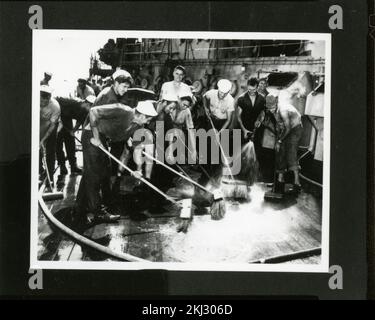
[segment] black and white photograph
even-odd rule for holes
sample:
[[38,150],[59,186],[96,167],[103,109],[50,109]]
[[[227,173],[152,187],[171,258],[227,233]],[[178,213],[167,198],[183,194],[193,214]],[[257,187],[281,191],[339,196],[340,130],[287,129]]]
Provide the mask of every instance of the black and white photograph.
[[77,30],[32,30],[32,141],[30,266],[34,269],[93,269],[126,270],[163,269],[169,270],[218,271],[328,272],[329,263],[331,92],[331,33],[282,33]]

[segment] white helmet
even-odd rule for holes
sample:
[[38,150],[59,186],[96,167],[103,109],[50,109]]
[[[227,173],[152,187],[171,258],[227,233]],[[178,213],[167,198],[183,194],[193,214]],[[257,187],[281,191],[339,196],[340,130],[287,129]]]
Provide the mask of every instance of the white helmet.
[[51,87],[47,85],[41,85],[40,88],[40,92],[44,92],[50,94],[52,94],[52,90],[53,91]]
[[156,111],[152,102],[150,101],[139,101],[137,105],[136,110],[140,113],[141,113],[147,116],[154,117],[158,115]]
[[170,93],[166,93],[162,96],[162,100],[164,100],[172,102],[177,102],[178,100],[178,99],[177,95]]
[[114,72],[112,76],[113,80],[117,79],[116,78],[121,76],[126,77],[132,79],[132,77],[130,73],[125,70],[121,69],[119,69]]
[[88,96],[87,96],[85,100],[88,102],[92,104],[95,102],[96,98],[96,96],[94,95],[90,95]]
[[218,90],[224,93],[227,93],[231,91],[232,85],[231,81],[230,81],[226,79],[222,79],[217,82]]

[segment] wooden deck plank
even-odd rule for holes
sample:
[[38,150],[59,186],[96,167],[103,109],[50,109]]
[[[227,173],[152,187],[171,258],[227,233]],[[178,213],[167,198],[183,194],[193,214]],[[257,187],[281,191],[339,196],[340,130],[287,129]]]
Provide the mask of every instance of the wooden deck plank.
[[[297,199],[297,203],[286,204],[274,209],[268,204],[263,205],[264,212],[250,212],[249,221],[264,220],[265,225],[255,232],[261,236],[252,236],[253,226],[249,225],[249,243],[240,244],[245,248],[227,257],[220,257],[220,249],[215,253],[219,262],[230,258],[247,257],[249,261],[309,249],[320,246],[321,240],[321,201],[313,196],[302,192]],[[118,224],[100,224],[86,231],[85,236],[115,251],[124,252],[153,261],[181,261],[182,256],[177,254],[180,247],[170,247],[172,241],[177,240],[177,244],[189,238],[193,234],[180,234],[175,231],[178,220],[178,212],[172,210],[172,206],[166,206],[164,214],[147,214],[148,219],[144,221],[134,221],[128,216],[122,218]],[[56,259],[61,260],[79,261],[81,260],[94,261],[113,260],[107,256],[76,244],[49,226],[41,214],[38,227],[39,237],[38,257],[48,260]],[[53,214],[73,205],[81,176],[65,176],[62,188],[64,195],[64,199],[48,203],[49,206],[53,204]],[[195,247],[190,248],[199,252],[200,248],[206,249],[205,236],[203,227],[203,234],[195,233]],[[196,215],[193,220],[196,225],[207,223],[208,216]],[[306,263],[317,263],[321,257],[313,257],[308,259],[300,259]],[[229,241],[224,251],[228,254],[232,248]],[[272,230],[267,223],[275,225],[276,233],[272,235]],[[246,229],[239,225],[246,241]],[[234,231],[233,236],[233,243],[239,243]],[[231,223],[226,216],[222,223]],[[168,234],[161,231],[169,228]],[[268,210],[275,210],[274,214],[270,214]]]
[[76,243],[65,236],[63,236],[60,241],[58,248],[57,247],[55,258],[54,256],[54,261],[68,261],[72,251],[75,244]]
[[82,261],[83,259],[83,253],[81,245],[77,243],[75,243],[70,254],[68,258],[69,261]]
[[162,253],[163,249],[161,245],[159,232],[159,228],[160,218],[157,223],[156,219],[148,219],[144,221],[137,222],[129,220],[127,240],[128,244],[127,253],[147,260],[154,261],[162,261]]

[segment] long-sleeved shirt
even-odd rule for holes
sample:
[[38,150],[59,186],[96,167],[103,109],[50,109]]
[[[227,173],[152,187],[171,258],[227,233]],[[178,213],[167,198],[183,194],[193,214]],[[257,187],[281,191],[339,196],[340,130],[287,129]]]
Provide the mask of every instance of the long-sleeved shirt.
[[53,98],[51,98],[47,106],[40,108],[40,140],[44,137],[48,130],[50,125],[53,124],[57,125],[59,123],[60,119],[60,106],[57,100]]
[[61,97],[55,97],[58,102],[60,106],[61,112],[61,118],[64,123],[64,119],[75,119],[81,124],[84,122],[87,116],[88,112],[87,108],[82,107],[83,103],[74,99],[67,98]]
[[96,123],[99,133],[103,134],[107,138],[111,139],[112,142],[126,141],[133,136],[134,132],[139,129],[144,127],[133,122],[135,110],[128,106],[118,103],[114,104],[106,105],[94,107],[97,115]]
[[78,86],[77,85],[76,92],[76,96],[84,100],[89,96],[92,95],[96,96],[94,91],[90,86],[86,85],[84,89],[82,89]]

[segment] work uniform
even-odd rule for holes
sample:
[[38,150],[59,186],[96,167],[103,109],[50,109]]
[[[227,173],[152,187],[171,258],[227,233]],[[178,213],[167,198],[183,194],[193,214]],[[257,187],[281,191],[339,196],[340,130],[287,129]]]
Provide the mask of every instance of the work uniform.
[[[40,108],[40,126],[39,139],[43,138],[49,129],[50,125],[55,125],[53,130],[47,139],[45,143],[47,168],[44,168],[48,171],[51,181],[53,176],[55,165],[56,139],[56,135],[58,126],[60,119],[60,106],[57,100],[51,97],[47,106]],[[43,169],[42,160],[43,154],[40,153],[39,173],[42,173],[42,167]]]
[[218,91],[217,89],[211,89],[204,94],[204,97],[208,99],[209,103],[209,109],[211,113],[211,118],[215,127],[215,129],[219,131],[224,125],[228,118],[228,112],[234,112],[234,99],[229,93],[222,99],[219,98]]
[[56,151],[57,160],[60,165],[65,164],[65,155],[63,149],[63,144],[65,144],[66,154],[71,167],[76,166],[75,147],[76,149],[75,141],[74,137],[70,133],[73,129],[73,119],[77,121],[78,124],[83,124],[87,116],[88,112],[87,108],[82,107],[83,102],[73,99],[58,97],[55,99],[59,102],[61,110],[61,115],[62,129],[58,132],[57,136]]
[[[91,144],[90,140],[93,136],[90,126],[85,126],[82,135],[83,159],[84,169],[77,196],[77,210],[82,213],[86,210],[94,214],[99,214],[102,204],[110,207],[111,195],[110,185],[111,167],[111,163],[109,157],[101,150],[97,147]],[[108,150],[108,139],[115,142],[121,142],[123,143],[133,136],[135,131],[143,127],[133,122],[135,110],[129,107],[121,104],[112,104],[96,108],[98,114],[97,123],[97,128],[99,132],[101,143]]]
[[[159,164],[155,163],[152,171],[151,180],[152,184],[158,187],[161,191],[165,192],[172,187],[175,175],[170,171]],[[170,130],[174,129],[174,124],[171,115],[163,110],[158,115],[155,120],[150,123],[149,128],[157,134],[155,135],[162,134],[163,136],[163,141],[165,138],[165,134]],[[158,140],[156,137],[155,149],[158,154],[165,154],[166,151],[170,142],[164,141],[164,149],[163,147],[157,144]],[[163,197],[156,193],[151,193],[152,201],[155,202],[164,200]],[[156,122],[159,122],[163,122],[164,128],[163,132],[156,132]],[[165,161],[163,162],[167,165],[170,165]]]
[[[210,112],[210,117],[212,121],[214,128],[219,132],[228,119],[228,112],[234,112],[234,98],[228,93],[223,99],[219,98],[219,90],[215,89],[211,89],[205,93],[203,98],[208,100],[208,108]],[[218,153],[219,159],[219,163],[212,163],[217,161],[212,158],[212,149],[211,144],[213,143],[216,145],[216,139],[209,139],[207,147],[207,165],[204,166],[209,175],[216,180],[222,176],[222,157],[220,149]],[[208,179],[203,173],[198,183],[204,184],[203,185],[207,183]],[[212,129],[212,126],[208,118],[206,124],[206,130],[208,131]],[[229,148],[232,148],[232,131],[230,131],[229,141],[230,143]],[[220,142],[220,137],[218,137],[218,138]],[[216,147],[219,148],[219,145]]]
[[280,136],[284,129],[284,125],[282,121],[276,108],[272,111],[267,109],[261,113],[258,119],[261,123],[261,125],[258,131],[261,132],[261,152],[258,153],[259,168],[261,172],[263,182],[272,182],[274,178],[275,166],[275,148],[277,140]]
[[[254,132],[254,145],[257,158],[259,158],[261,151],[261,140],[262,134],[255,129],[255,123],[261,112],[265,110],[265,100],[258,92],[253,96],[250,95],[249,92],[245,92],[238,97],[237,106],[242,111],[241,116],[241,120],[245,129],[251,132]],[[245,138],[241,134],[242,144],[244,144],[247,142]]]
[[277,155],[277,172],[283,172],[287,170],[291,170],[290,171],[299,169],[298,158],[297,151],[298,153],[298,144],[302,136],[303,128],[300,114],[296,108],[289,104],[282,106],[282,110],[278,109],[278,116],[281,121],[282,119],[282,113],[286,113],[290,123],[291,129],[288,135],[285,137],[280,146],[280,149]]
[[186,84],[182,82],[178,83],[174,81],[164,82],[161,88],[160,96],[160,100],[163,100],[166,95],[172,95],[176,96],[179,98],[189,95],[187,96],[193,97],[190,87]]
[[81,89],[80,86],[77,86],[76,91],[76,96],[81,99],[84,100],[89,96],[92,95],[96,96],[95,95],[94,89],[87,85],[85,85],[84,89]]
[[246,130],[253,132],[255,127],[255,123],[259,115],[265,108],[265,99],[261,95],[257,93],[252,97],[247,91],[238,97],[237,107],[242,110],[241,119],[244,126]]
[[[112,86],[104,88],[101,92],[100,92],[95,101],[93,105],[93,107],[98,106],[116,103],[124,103],[123,101],[124,97],[116,94]],[[123,151],[124,146],[124,142],[116,142],[112,141],[114,142],[110,142],[110,152],[117,158],[119,158]],[[111,160],[112,164],[112,175],[115,175],[117,171],[116,169],[117,167],[117,163],[113,160]]]

